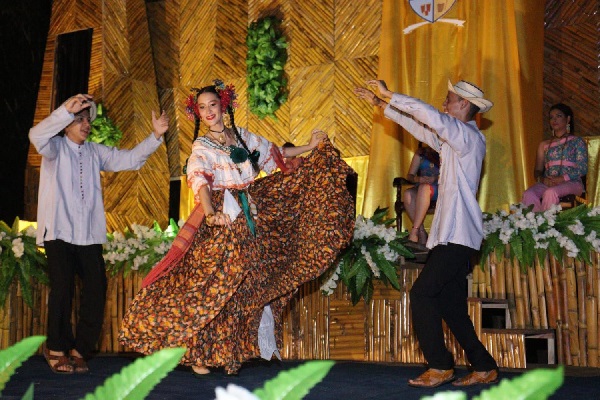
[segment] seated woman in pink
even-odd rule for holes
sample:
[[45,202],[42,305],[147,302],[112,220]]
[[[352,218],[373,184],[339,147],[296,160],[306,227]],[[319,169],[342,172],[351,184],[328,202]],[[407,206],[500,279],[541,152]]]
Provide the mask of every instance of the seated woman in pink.
[[569,106],[560,103],[552,106],[549,113],[550,122],[553,132],[553,138],[541,142],[538,148],[534,173],[537,183],[525,191],[523,195],[522,203],[528,206],[532,205],[535,212],[548,210],[552,205],[559,204],[559,198],[570,194],[581,195],[584,188],[581,178],[587,174],[588,155],[586,142],[581,138],[573,135],[575,123],[573,112]]
[[416,184],[414,186],[404,191],[403,200],[407,214],[413,223],[413,227],[409,233],[409,240],[425,245],[427,241],[427,234],[423,225],[424,220],[431,202],[437,201],[438,191],[438,182],[440,163],[439,154],[430,147],[419,142],[419,148],[415,153],[412,160],[406,180]]

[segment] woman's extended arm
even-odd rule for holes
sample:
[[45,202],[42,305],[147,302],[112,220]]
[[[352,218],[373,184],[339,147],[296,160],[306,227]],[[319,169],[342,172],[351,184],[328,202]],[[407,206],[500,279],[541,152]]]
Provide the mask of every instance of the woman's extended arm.
[[294,157],[304,153],[312,150],[317,147],[320,142],[326,138],[327,138],[327,134],[323,130],[313,129],[310,142],[306,145],[297,146],[293,147],[288,147],[282,148],[282,156],[285,158]]
[[206,223],[210,226],[217,225],[228,225],[231,223],[229,215],[225,214],[221,212],[215,212],[214,208],[211,201],[210,189],[209,189],[208,185],[202,185],[198,191],[197,196],[202,206],[205,216]]

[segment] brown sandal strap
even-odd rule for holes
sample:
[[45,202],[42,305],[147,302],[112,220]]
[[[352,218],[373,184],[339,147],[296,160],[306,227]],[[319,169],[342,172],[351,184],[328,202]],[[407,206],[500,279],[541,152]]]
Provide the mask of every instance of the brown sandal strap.
[[[44,348],[43,353],[46,360],[48,364],[52,371],[56,373],[69,374],[74,372],[73,366],[70,359],[65,355],[57,355],[51,354],[47,348]],[[69,366],[69,369],[59,369],[64,366]],[[56,361],[56,364],[51,362]]]
[[71,356],[71,363],[75,368],[75,372],[80,373],[84,373],[89,371],[89,369],[86,362],[84,358],[72,355]]

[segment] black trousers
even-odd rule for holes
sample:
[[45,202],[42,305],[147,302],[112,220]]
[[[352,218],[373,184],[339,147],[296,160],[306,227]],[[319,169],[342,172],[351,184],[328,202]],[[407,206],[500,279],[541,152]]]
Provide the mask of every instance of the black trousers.
[[[106,297],[107,281],[104,261],[102,255],[102,245],[98,244],[84,246],[74,245],[60,240],[44,241],[45,250],[48,262],[48,272],[50,283],[48,306],[47,346],[50,350],[67,352],[75,348],[82,356],[87,357],[95,350],[102,328]],[[81,282],[80,297],[80,306],[77,318],[76,330],[74,335],[71,319],[76,275],[80,277]]]
[[446,370],[454,366],[453,354],[445,347],[442,322],[444,320],[465,352],[468,360],[475,371],[488,371],[498,368],[496,362],[479,340],[468,314],[466,277],[470,271],[470,260],[476,251],[468,247],[451,243],[447,245],[439,245],[432,249],[422,271],[413,285],[410,294],[412,317],[413,325],[421,348],[430,368]]

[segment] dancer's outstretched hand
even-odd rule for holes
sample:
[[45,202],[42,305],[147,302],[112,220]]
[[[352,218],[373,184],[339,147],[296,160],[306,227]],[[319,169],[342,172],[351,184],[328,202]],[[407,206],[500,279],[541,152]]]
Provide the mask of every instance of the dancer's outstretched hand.
[[159,118],[156,118],[156,115],[154,111],[152,111],[152,122],[156,139],[159,139],[168,129],[169,118],[168,117],[165,111],[163,109],[163,111]]
[[355,93],[358,98],[367,100],[370,104],[375,106],[379,104],[380,99],[370,90],[365,88],[359,87],[355,88],[353,92]]
[[379,92],[382,96],[387,98],[391,98],[393,93],[388,89],[386,84],[385,81],[381,80],[370,80],[366,82],[368,86],[376,87]]
[[324,131],[317,129],[313,129],[311,139],[309,143],[309,147],[312,149],[316,148],[318,145],[320,143],[329,136]]

